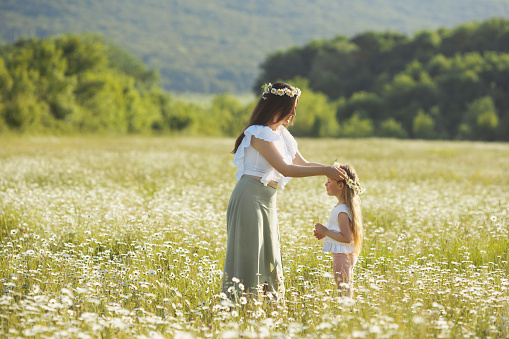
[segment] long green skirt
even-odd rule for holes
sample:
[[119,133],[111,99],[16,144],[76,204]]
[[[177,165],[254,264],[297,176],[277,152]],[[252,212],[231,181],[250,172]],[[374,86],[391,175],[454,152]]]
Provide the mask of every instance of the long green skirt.
[[223,278],[222,291],[231,297],[235,293],[242,292],[240,282],[244,287],[244,291],[253,295],[262,292],[278,298],[283,296],[284,291],[282,263],[276,203],[277,189],[270,186],[264,186],[259,179],[243,176],[236,185],[229,201],[227,212],[227,246]]

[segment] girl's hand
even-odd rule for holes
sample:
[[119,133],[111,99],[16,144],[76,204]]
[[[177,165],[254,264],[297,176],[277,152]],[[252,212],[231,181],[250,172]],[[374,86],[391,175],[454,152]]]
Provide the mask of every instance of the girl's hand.
[[314,234],[314,236],[319,240],[323,239],[325,236],[317,233],[315,229]]
[[327,232],[327,228],[323,225],[319,223],[317,223],[315,224],[315,228],[314,233],[316,238],[317,236],[317,239],[321,239],[325,237],[325,233]]

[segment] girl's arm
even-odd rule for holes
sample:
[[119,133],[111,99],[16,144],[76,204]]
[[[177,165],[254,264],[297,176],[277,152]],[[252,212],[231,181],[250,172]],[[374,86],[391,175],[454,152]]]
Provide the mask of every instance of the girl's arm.
[[252,136],[251,140],[251,144],[269,163],[274,168],[285,177],[303,177],[324,175],[334,180],[343,180],[343,175],[339,170],[332,166],[318,164],[311,166],[306,166],[294,164],[287,164],[273,142],[269,142]]
[[315,236],[317,234],[329,237],[332,239],[342,243],[350,243],[352,240],[352,235],[350,225],[350,220],[348,216],[345,212],[341,212],[338,216],[338,221],[340,228],[341,232],[337,232],[330,230],[326,227],[321,224],[317,223],[315,226]]

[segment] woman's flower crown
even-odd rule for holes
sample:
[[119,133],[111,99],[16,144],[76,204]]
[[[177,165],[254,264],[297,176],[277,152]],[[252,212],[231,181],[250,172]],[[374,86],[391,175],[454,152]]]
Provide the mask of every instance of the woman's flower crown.
[[294,90],[290,90],[289,88],[283,88],[279,89],[273,88],[271,83],[269,83],[262,86],[264,89],[264,93],[262,94],[269,93],[274,94],[279,96],[288,95],[289,97],[293,97],[295,96],[299,97],[301,94],[301,90],[298,88],[294,88]]
[[347,185],[359,195],[361,195],[365,190],[365,189],[361,187],[359,183],[355,183],[348,175],[345,170],[340,167],[342,165],[338,164],[340,163],[334,162],[333,166],[339,170],[341,172],[342,172],[345,177],[345,181]]

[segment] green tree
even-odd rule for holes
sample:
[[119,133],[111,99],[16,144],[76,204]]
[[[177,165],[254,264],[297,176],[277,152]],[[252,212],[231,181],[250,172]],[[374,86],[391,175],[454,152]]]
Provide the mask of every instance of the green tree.
[[374,128],[372,120],[368,118],[361,118],[361,113],[356,111],[351,117],[341,124],[340,132],[340,136],[344,137],[355,138],[361,138],[373,136]]
[[383,137],[396,138],[406,138],[409,136],[408,135],[404,128],[403,128],[401,123],[392,118],[389,118],[381,123],[378,129],[376,134],[379,136]]
[[[67,64],[66,75],[70,76],[90,72],[99,71],[108,67],[109,63],[108,56],[115,55],[115,53],[110,53],[105,38],[96,34],[85,34],[81,35],[69,34],[56,38],[55,43],[56,47],[62,51],[62,57],[65,58]],[[126,68],[118,67],[125,72]]]
[[296,112],[296,116],[294,120],[294,124],[291,128],[292,132],[295,136],[318,137],[335,137],[338,133],[339,125],[335,117],[336,105],[328,100],[327,96],[319,92],[315,92],[309,88],[307,79],[302,78],[296,78],[288,82],[296,87],[300,88],[302,92]]
[[203,133],[201,129],[208,127],[209,122],[214,122],[209,119],[210,117],[201,107],[189,103],[177,101],[172,101],[168,108],[168,110],[165,114],[165,120],[170,130],[174,132],[190,134],[190,135],[197,134],[211,134],[210,130],[208,129]]
[[[293,72],[300,72],[309,79],[309,88],[326,94],[330,100],[344,99],[337,109],[337,119],[342,122],[348,119],[357,111],[380,127],[381,123],[391,118],[401,123],[402,128],[410,135],[427,138],[456,138],[464,115],[472,101],[485,96],[490,96],[497,108],[498,121],[495,134],[489,131],[495,123],[494,114],[486,115],[477,126],[484,125],[468,133],[462,133],[463,137],[482,138],[477,134],[489,134],[500,140],[507,140],[507,134],[503,130],[509,126],[509,98],[507,91],[509,84],[509,21],[502,19],[494,19],[483,22],[466,23],[451,29],[426,30],[416,33],[413,38],[398,33],[382,32],[365,32],[350,38],[340,37],[312,45],[313,53],[307,53],[306,67]],[[426,134],[418,127],[418,136],[414,132],[414,121],[419,111],[427,112],[435,126],[433,134]],[[298,59],[306,48],[311,50],[311,44],[301,48],[291,48],[291,60]],[[281,78],[278,64],[272,64],[270,70],[270,79]],[[288,53],[279,51],[277,56],[282,63]],[[292,74],[290,68],[282,68],[286,74]]]
[[499,123],[499,119],[495,105],[492,98],[489,96],[484,96],[474,101],[469,105],[460,128],[458,137],[463,139],[494,140],[496,137],[497,130]]
[[432,117],[428,114],[421,110],[419,110],[413,121],[413,126],[412,130],[415,137],[422,139],[432,139],[435,135],[435,123]]
[[100,36],[87,34],[79,35],[70,34],[41,40],[37,39],[21,40],[13,45],[0,48],[0,87],[1,91],[0,124],[18,132],[49,133],[58,133],[76,131],[82,132],[149,133],[153,131],[170,130],[168,120],[168,101],[161,98],[167,96],[157,85],[157,72],[147,70],[145,66],[126,52]]
[[5,121],[5,112],[3,103],[7,101],[7,95],[10,91],[13,85],[13,82],[2,58],[0,58],[0,133],[8,130],[8,126]]
[[249,114],[246,108],[241,104],[232,96],[229,94],[222,94],[218,95],[215,95],[209,112],[213,127],[216,128],[219,135],[224,135],[232,137],[237,135],[245,126],[249,118]]
[[439,53],[432,57],[426,66],[427,70],[430,74],[433,77],[446,73],[450,71],[452,67],[452,60]]
[[374,120],[380,120],[384,118],[385,114],[384,100],[379,95],[375,94],[377,93],[360,91],[353,94],[350,99],[346,101],[344,105],[339,106],[337,115],[339,120],[347,118],[351,116],[356,111],[361,111],[368,116]]

